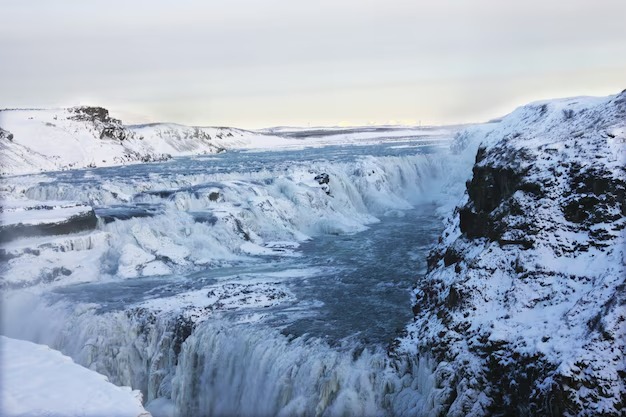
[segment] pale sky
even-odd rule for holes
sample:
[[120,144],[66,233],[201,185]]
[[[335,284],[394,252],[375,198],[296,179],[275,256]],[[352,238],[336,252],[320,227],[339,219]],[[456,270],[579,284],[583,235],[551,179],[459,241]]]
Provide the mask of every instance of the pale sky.
[[0,0],[0,107],[54,107],[84,104],[105,106],[127,123],[166,121],[197,125],[216,125],[255,128],[282,125],[362,125],[370,123],[439,124],[482,121],[502,115],[529,101],[554,97],[614,94],[626,88],[626,0],[529,0],[517,2],[498,0],[381,1],[353,0],[213,0],[143,1],[121,0]]

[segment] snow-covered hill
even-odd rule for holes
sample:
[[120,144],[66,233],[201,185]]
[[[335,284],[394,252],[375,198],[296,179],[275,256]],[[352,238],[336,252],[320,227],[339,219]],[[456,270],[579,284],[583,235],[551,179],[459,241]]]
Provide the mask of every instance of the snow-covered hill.
[[414,320],[398,350],[432,359],[435,387],[427,393],[432,400],[432,415],[463,416],[503,415],[538,415],[623,416],[626,396],[626,91],[607,98],[578,98],[535,103],[521,107],[493,126],[471,128],[458,136],[458,147],[482,141],[462,205],[455,210],[439,243],[429,256],[429,273],[415,288]]
[[155,152],[165,153],[176,156],[198,155],[219,152],[230,149],[246,148],[256,146],[262,147],[264,146],[279,145],[283,142],[282,138],[278,137],[235,128],[223,127],[198,127],[169,123],[153,123],[141,125],[132,125],[127,127],[141,140],[146,141]]
[[65,109],[0,110],[0,175],[17,175],[45,171],[52,171],[76,168],[122,165],[128,163],[165,160],[175,156],[181,156],[214,153],[230,148],[247,146],[258,141],[280,142],[280,138],[229,128],[192,127],[172,124],[159,124],[126,126],[119,120],[110,117],[108,110],[100,107],[88,107],[84,106]]
[[438,128],[422,127],[300,128],[279,128],[251,131],[226,127],[199,127],[168,123],[155,123],[139,125],[123,125],[122,121],[110,117],[108,110],[101,107],[82,106],[64,109],[30,109],[0,110],[0,175],[9,176],[81,168],[123,165],[130,163],[161,161],[180,156],[204,155],[231,149],[262,149],[315,147],[342,144],[364,145],[378,142],[382,140],[402,142],[407,140],[439,143],[449,137],[460,128],[456,126]]

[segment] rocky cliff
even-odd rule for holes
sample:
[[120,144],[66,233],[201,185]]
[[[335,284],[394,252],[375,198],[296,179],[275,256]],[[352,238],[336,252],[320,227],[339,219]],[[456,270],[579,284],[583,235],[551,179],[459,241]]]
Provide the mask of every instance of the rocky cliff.
[[458,147],[475,140],[481,141],[464,200],[449,219],[447,228],[429,257],[429,273],[415,286],[414,319],[400,345],[402,350],[432,359],[435,385],[432,395],[435,415],[457,416],[506,415],[544,415],[622,416],[626,407],[626,244],[626,91],[607,98],[581,98],[535,103],[520,108],[489,129],[471,128],[458,137]]

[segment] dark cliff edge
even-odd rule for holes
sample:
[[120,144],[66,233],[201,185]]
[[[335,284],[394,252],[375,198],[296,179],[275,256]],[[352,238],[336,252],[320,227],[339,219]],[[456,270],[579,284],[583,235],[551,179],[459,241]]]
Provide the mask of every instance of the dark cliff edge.
[[465,134],[483,142],[480,146],[464,200],[448,220],[448,227],[429,256],[429,273],[415,286],[414,321],[399,344],[402,351],[432,359],[434,380],[432,415],[453,416],[509,415],[526,416],[623,416],[626,408],[626,232],[626,91],[607,98],[576,98],[535,103],[519,108],[486,133],[478,128]]

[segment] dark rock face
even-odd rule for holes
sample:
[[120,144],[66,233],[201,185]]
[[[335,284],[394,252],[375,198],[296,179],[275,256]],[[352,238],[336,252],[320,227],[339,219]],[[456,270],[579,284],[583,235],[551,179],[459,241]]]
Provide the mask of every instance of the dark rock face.
[[570,174],[569,189],[566,193],[567,197],[562,207],[563,214],[568,221],[586,226],[609,222],[613,222],[626,215],[626,184],[622,179],[614,177],[604,169],[592,167],[586,168],[573,163],[569,168]]
[[474,168],[472,180],[467,183],[467,191],[469,198],[469,202],[459,209],[460,231],[470,238],[486,237],[491,241],[498,241],[502,244],[519,244],[527,248],[533,245],[530,237],[535,231],[531,224],[525,222],[515,225],[516,239],[507,239],[503,237],[505,231],[512,232],[507,220],[509,215],[523,215],[522,210],[517,198],[513,198],[514,193],[522,193],[533,198],[541,198],[543,186],[540,182],[529,182],[526,178],[532,173],[530,168],[534,161],[533,155],[523,149],[519,150],[506,149],[506,140],[489,151],[489,155],[498,155],[504,157],[511,164],[506,166],[483,163],[487,155],[485,148],[479,148]]
[[240,219],[232,215],[227,216],[223,217],[223,221],[227,224],[231,226],[236,233],[245,241],[253,241],[250,235],[244,226]]
[[314,179],[321,185],[326,184],[328,184],[330,180],[329,177],[329,175],[325,173],[320,174],[316,175]]
[[69,110],[76,115],[70,118],[74,120],[107,123],[121,124],[121,121],[117,119],[111,118],[107,109],[100,107],[84,106],[80,106],[69,109]]
[[505,415],[530,416],[558,415],[621,416],[626,406],[626,261],[626,208],[626,92],[599,103],[573,100],[526,106],[503,119],[490,134],[493,141],[479,148],[464,204],[456,210],[439,244],[428,257],[429,274],[415,286],[414,323],[407,328],[407,338],[417,344],[420,354],[435,358],[434,372],[441,405],[438,415],[456,416]]
[[69,118],[73,120],[88,122],[92,123],[98,130],[100,139],[111,139],[121,141],[128,139],[131,135],[131,134],[122,124],[121,120],[110,117],[107,109],[100,107],[82,106],[69,109],[70,113],[75,114]]
[[127,139],[127,133],[124,128],[122,128],[115,126],[106,126],[101,129],[100,135],[100,139],[104,139],[106,138],[111,139],[115,139],[121,141]]

